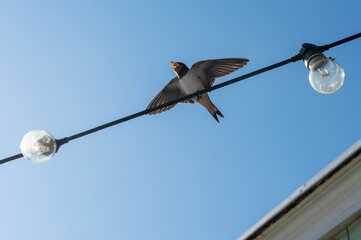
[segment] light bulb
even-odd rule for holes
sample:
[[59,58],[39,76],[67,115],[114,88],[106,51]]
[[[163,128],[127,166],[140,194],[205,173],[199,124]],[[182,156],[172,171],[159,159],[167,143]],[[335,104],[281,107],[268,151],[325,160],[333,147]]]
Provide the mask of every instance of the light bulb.
[[56,150],[56,141],[52,135],[48,132],[44,130],[39,129],[35,129],[30,131],[26,133],[22,140],[20,145],[21,151],[24,157],[33,163],[42,163],[46,162],[51,159],[54,154]]
[[326,58],[318,59],[318,61],[314,61],[310,64],[309,81],[312,87],[317,91],[321,93],[328,94],[332,93],[338,90],[342,86],[344,82],[345,74],[343,69],[340,64],[332,59]]

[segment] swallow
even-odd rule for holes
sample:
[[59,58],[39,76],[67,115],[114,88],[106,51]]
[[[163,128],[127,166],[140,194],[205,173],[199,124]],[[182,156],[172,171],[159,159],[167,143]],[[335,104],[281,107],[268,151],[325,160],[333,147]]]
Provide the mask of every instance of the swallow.
[[[171,62],[173,70],[177,76],[170,81],[156,96],[150,103],[146,109],[149,109],[157,106],[180,98],[185,96],[210,87],[214,85],[215,79],[229,74],[243,67],[250,60],[242,58],[230,58],[226,59],[220,59],[200,61],[192,65],[190,69],[182,62]],[[182,101],[182,103],[192,103],[197,102],[207,109],[217,122],[219,122],[218,117],[224,117],[222,113],[218,109],[211,101],[207,93],[204,93],[193,98]],[[151,115],[167,111],[174,107],[176,104],[168,106],[149,113]]]

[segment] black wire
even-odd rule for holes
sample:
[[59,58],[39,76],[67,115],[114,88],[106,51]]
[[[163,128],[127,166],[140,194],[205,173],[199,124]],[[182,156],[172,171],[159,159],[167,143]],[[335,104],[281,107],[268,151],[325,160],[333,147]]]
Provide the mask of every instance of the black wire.
[[327,44],[323,46],[319,47],[319,49],[321,52],[329,50],[329,49],[334,47],[345,43],[356,39],[360,37],[361,37],[361,32],[357,34],[351,36],[335,42],[327,45]]
[[[128,116],[119,119],[99,126],[79,133],[62,139],[56,140],[57,148],[56,153],[62,145],[67,143],[70,141],[110,127],[121,123],[141,116],[152,112],[157,110],[180,102],[194,97],[226,86],[240,81],[273,69],[280,67],[289,63],[298,61],[302,59],[299,54],[291,58],[269,66],[255,71],[244,75],[213,86],[205,89],[183,97],[157,106],[149,109],[144,110]],[[0,159],[0,164],[17,159],[23,157],[23,154],[18,154],[11,157],[1,160]]]
[[[283,61],[277,63],[255,71],[233,79],[227,81],[213,86],[211,87],[183,97],[163,104],[157,106],[149,109],[144,110],[128,116],[119,119],[99,126],[62,139],[56,140],[57,147],[56,152],[64,144],[70,141],[90,134],[104,129],[118,124],[133,119],[160,109],[180,102],[194,97],[229,85],[243,80],[265,72],[282,66],[292,62],[303,60],[300,54],[296,55]],[[354,35],[327,45],[319,47],[320,52],[326,51],[331,48],[355,39],[361,37],[361,33],[359,33]],[[0,160],[0,164],[14,160],[23,157],[22,153]]]
[[23,157],[23,156],[21,153],[1,160],[0,159],[0,164],[1,164],[17,159]]
[[211,87],[180,98],[163,104],[157,106],[152,108],[141,111],[136,113],[114,121],[88,130],[60,140],[58,141],[64,140],[64,143],[84,136],[95,132],[112,126],[141,116],[150,113],[154,111],[180,102],[211,91],[215,90],[251,77],[284,65],[288,64],[288,63],[297,61],[302,59],[297,55],[294,57],[275,64],[269,66],[250,73],[228,81],[215,85]]

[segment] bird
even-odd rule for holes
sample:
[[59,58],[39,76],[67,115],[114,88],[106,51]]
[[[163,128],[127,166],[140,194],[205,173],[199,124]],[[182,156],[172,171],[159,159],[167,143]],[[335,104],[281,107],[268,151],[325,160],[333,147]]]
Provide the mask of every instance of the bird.
[[[156,96],[149,104],[146,109],[149,109],[199,91],[213,86],[215,79],[229,74],[241,68],[247,64],[249,60],[244,58],[227,58],[223,59],[215,59],[200,61],[192,65],[190,69],[182,62],[171,62],[173,70],[177,76],[170,81]],[[224,117],[217,107],[211,101],[207,93],[205,93],[192,98],[180,102],[185,103],[192,103],[197,102],[209,111],[216,121],[219,122],[218,116]],[[166,107],[147,113],[150,115],[161,113],[169,110],[177,104],[173,104]]]

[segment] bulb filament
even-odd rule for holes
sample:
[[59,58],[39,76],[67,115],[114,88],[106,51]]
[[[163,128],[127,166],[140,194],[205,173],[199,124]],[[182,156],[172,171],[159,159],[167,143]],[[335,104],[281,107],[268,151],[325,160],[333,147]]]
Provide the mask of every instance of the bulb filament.
[[330,74],[326,69],[322,69],[327,73],[323,73],[319,67],[318,70],[320,73],[322,78],[325,78],[330,76]]

